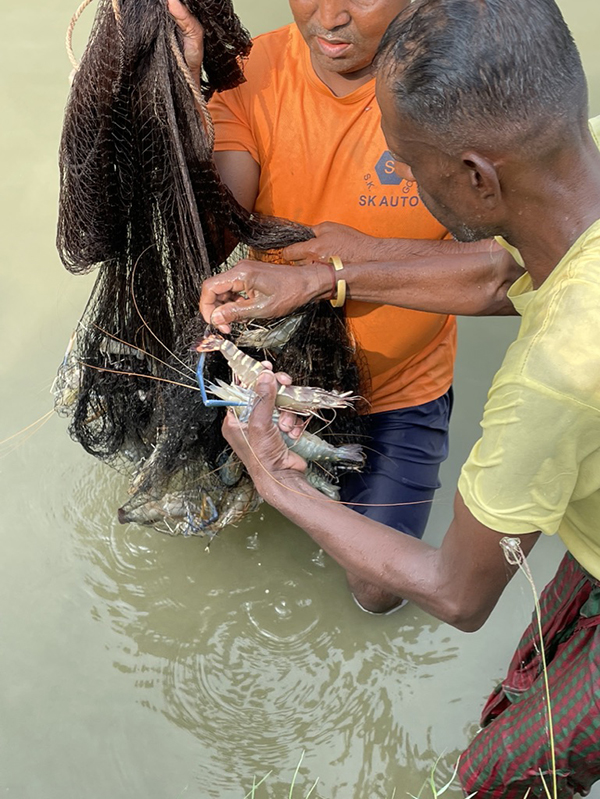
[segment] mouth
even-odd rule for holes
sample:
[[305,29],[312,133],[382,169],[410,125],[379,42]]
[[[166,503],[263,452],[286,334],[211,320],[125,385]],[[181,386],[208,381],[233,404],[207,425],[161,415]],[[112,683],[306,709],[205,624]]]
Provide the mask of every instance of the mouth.
[[330,58],[335,58],[343,55],[352,47],[352,43],[346,41],[325,39],[316,35],[315,40],[318,47],[322,54]]

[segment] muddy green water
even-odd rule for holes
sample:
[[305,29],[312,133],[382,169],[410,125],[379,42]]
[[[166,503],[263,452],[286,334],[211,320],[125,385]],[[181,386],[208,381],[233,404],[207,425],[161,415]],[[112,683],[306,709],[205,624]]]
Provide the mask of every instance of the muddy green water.
[[[301,532],[269,509],[221,535],[207,555],[200,540],[171,539],[135,526],[119,527],[113,511],[126,491],[123,479],[90,458],[68,438],[64,421],[52,415],[40,430],[0,445],[2,575],[0,586],[0,795],[26,799],[175,799],[182,797],[242,799],[257,780],[272,771],[256,797],[286,798],[296,764],[305,752],[293,797],[304,797],[317,776],[320,799],[385,799],[417,792],[437,756],[444,753],[441,775],[475,729],[482,700],[502,674],[512,649],[531,612],[532,598],[524,580],[515,579],[483,631],[469,637],[449,629],[413,607],[383,620],[362,615],[349,600],[341,571]],[[57,186],[56,152],[70,67],[63,49],[64,32],[75,4],[67,0],[34,0],[28,3],[3,3],[0,48],[2,98],[0,228],[2,291],[0,295],[0,439],[5,439],[51,410],[51,381],[91,286],[90,279],[68,276],[53,250]],[[487,386],[516,325],[509,320],[468,320],[461,325],[451,450],[426,538],[435,543],[447,527],[458,469],[474,440]],[[583,53],[591,85],[591,111],[600,114],[600,61],[596,56],[600,19],[596,0],[565,0],[563,6]],[[285,0],[238,0],[238,11],[255,34],[289,20]],[[543,541],[531,559],[539,586],[549,577],[562,551],[558,541]],[[81,51],[82,30],[74,41]]]

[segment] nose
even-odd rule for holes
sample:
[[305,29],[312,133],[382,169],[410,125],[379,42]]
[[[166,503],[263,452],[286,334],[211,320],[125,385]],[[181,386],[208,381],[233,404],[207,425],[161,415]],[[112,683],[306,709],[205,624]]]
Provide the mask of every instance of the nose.
[[351,21],[351,15],[347,8],[347,0],[320,0],[318,10],[318,18],[319,22],[324,29],[331,31],[346,25]]

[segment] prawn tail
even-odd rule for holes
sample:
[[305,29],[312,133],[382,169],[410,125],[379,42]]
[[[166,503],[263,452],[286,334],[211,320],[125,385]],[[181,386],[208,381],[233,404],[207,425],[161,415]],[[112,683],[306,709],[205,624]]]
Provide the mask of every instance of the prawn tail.
[[339,457],[339,460],[354,463],[363,463],[364,459],[364,454],[361,446],[357,444],[349,444],[336,447],[336,461]]
[[250,389],[240,385],[228,384],[217,378],[216,383],[209,383],[206,387],[208,392],[225,401],[232,402],[240,402],[253,405],[257,398],[256,393]]

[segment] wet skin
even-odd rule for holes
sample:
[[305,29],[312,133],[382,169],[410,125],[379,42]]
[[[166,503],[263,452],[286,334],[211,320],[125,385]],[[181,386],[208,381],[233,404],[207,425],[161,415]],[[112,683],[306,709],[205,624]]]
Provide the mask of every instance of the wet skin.
[[317,76],[339,97],[347,94],[373,78],[372,63],[380,41],[389,24],[408,4],[408,0],[290,0],[290,7],[296,23],[310,50],[311,62]]

